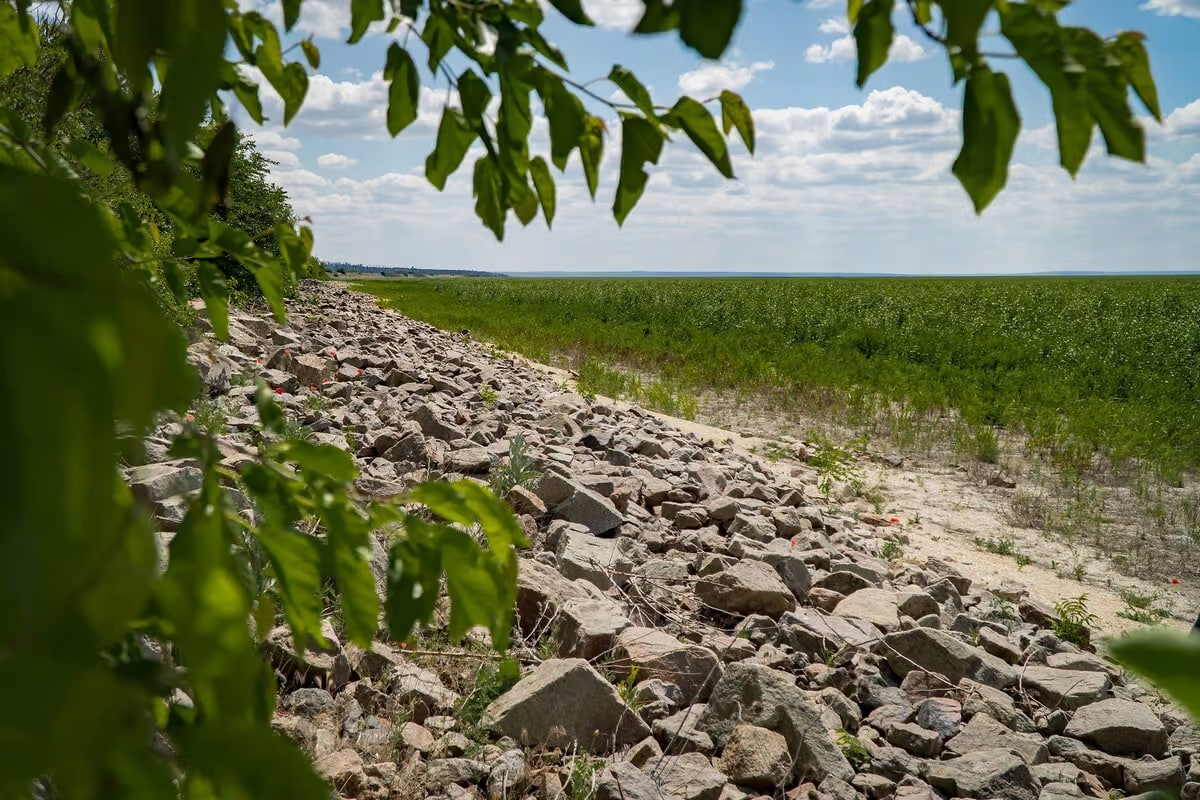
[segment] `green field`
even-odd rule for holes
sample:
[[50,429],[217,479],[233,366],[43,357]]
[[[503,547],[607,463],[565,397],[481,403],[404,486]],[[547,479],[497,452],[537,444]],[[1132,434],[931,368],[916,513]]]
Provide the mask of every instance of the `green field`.
[[1097,452],[1117,462],[1136,457],[1176,471],[1200,464],[1200,279],[1196,278],[1085,278],[921,279],[411,279],[357,284],[406,314],[447,329],[464,329],[503,348],[553,362],[567,358],[602,390],[620,377],[609,366],[660,376],[668,385],[701,392],[708,389],[758,392],[801,409],[838,409],[843,418],[865,424],[883,414],[927,421],[951,417],[968,432],[967,439],[985,440],[1000,428],[1021,434],[1039,450],[1081,460]]

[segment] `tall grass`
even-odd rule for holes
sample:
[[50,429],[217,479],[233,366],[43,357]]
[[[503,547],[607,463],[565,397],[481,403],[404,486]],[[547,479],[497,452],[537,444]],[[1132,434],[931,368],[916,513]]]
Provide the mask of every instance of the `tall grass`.
[[1082,463],[1098,453],[1117,462],[1138,457],[1171,474],[1200,463],[1200,279],[1154,278],[867,279],[413,279],[358,284],[409,315],[446,328],[463,329],[535,358],[592,361],[592,371],[620,366],[596,385],[619,383],[633,374],[650,375],[669,388],[765,391],[797,407],[832,407],[861,423],[885,408],[903,436],[915,422],[951,413],[972,432],[962,444],[985,460],[995,459],[994,427],[1021,432],[1036,449]]

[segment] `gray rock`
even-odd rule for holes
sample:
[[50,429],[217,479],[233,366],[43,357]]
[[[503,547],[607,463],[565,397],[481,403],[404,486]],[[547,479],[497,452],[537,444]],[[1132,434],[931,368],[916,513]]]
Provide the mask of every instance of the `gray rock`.
[[429,760],[426,770],[426,788],[433,791],[441,791],[450,786],[472,784],[484,780],[488,774],[487,766],[480,761],[464,758],[442,758]]
[[964,677],[1001,690],[1016,682],[1016,674],[1011,666],[991,655],[964,643],[951,634],[927,628],[916,628],[890,634],[884,638],[885,654],[889,665],[901,678],[916,667],[941,674],[954,684]]
[[889,743],[914,755],[927,758],[932,758],[939,755],[943,746],[942,737],[936,732],[911,723],[897,722],[888,729],[886,738]]
[[662,744],[664,752],[669,755],[676,755],[687,752],[692,752],[710,756],[717,750],[711,737],[705,732],[698,729],[697,724],[706,707],[704,704],[695,704],[667,717],[655,721],[652,726],[655,738]]
[[1007,748],[1019,754],[1028,764],[1033,765],[1044,763],[1049,759],[1049,752],[1042,737],[1035,734],[1014,732],[985,713],[975,715],[959,734],[947,741],[945,747],[948,752],[959,755],[991,748]]
[[868,588],[853,593],[838,603],[833,612],[836,616],[847,617],[866,621],[886,632],[898,629],[900,625],[896,593],[882,589]]
[[628,582],[628,576],[633,568],[633,562],[620,550],[626,539],[603,539],[581,530],[566,528],[559,533],[556,551],[561,574],[570,579],[580,579],[590,582],[602,590]]
[[489,800],[503,800],[507,798],[518,796],[523,788],[527,773],[527,764],[524,752],[518,749],[512,749],[504,752],[491,766],[487,780],[487,791]]
[[1035,800],[1040,792],[1040,788],[1029,767],[1024,760],[1005,749],[987,749],[946,761],[930,763],[926,779],[931,785],[952,797],[965,798],[995,798],[999,800]]
[[1132,794],[1137,794],[1155,791],[1159,792],[1178,793],[1182,788],[1185,780],[1182,762],[1178,757],[1171,757],[1156,761],[1129,761],[1125,766],[1124,788]]
[[317,772],[324,777],[339,794],[349,797],[356,797],[367,786],[367,777],[364,771],[362,758],[353,750],[348,748],[335,751],[317,759],[313,765]]
[[1081,800],[1086,796],[1080,788],[1072,783],[1057,782],[1043,785],[1038,796],[1038,800]]
[[608,764],[600,774],[596,784],[595,800],[662,800],[662,792],[651,776],[629,761],[617,761]]
[[455,472],[465,474],[481,474],[489,471],[491,459],[487,450],[482,447],[469,447],[447,452],[443,461],[443,467],[446,472]]
[[1112,685],[1107,675],[1101,673],[1065,670],[1036,666],[1028,666],[1021,671],[1021,685],[1045,705],[1053,709],[1075,710],[1100,700]]
[[812,608],[801,607],[780,617],[780,641],[822,661],[829,650],[838,651],[844,648],[865,647],[877,642],[882,635],[878,628],[866,621],[823,614]]
[[997,657],[1010,664],[1016,664],[1022,657],[1021,649],[1006,636],[988,627],[984,626],[979,629],[979,644],[985,652]]
[[132,467],[126,470],[125,475],[134,497],[142,502],[156,503],[171,497],[190,494],[200,489],[203,477],[202,471],[188,462],[164,462]]
[[795,684],[790,676],[760,664],[742,662],[729,665],[711,696],[697,728],[710,734],[718,746],[723,746],[738,724],[750,724],[776,731],[786,738],[790,752],[804,774],[819,780],[831,775],[846,780],[853,778],[853,770],[821,722],[821,711]]
[[650,734],[650,730],[640,718],[623,703],[615,688],[583,659],[547,660],[488,707],[483,719],[518,741],[564,748],[576,743],[582,751],[607,752],[615,748],[638,741]]
[[729,736],[723,753],[716,766],[734,783],[756,789],[767,791],[782,789],[791,773],[791,760],[786,739],[777,732],[750,725],[737,725]]
[[1091,744],[1110,754],[1134,756],[1148,755],[1159,756],[1166,752],[1168,738],[1166,728],[1154,713],[1144,704],[1120,699],[1110,699],[1084,706],[1076,712],[1064,731],[1065,735]]
[[775,618],[795,608],[796,598],[774,569],[758,561],[742,560],[726,570],[698,581],[695,588],[696,593],[704,603],[722,611],[742,615],[760,613]]
[[948,740],[959,732],[962,722],[962,708],[960,703],[952,698],[940,697],[933,697],[923,701],[917,706],[915,718],[919,726],[935,731],[942,736],[943,740]]
[[611,650],[618,634],[633,624],[617,604],[607,599],[572,599],[561,605],[558,632],[560,657],[594,659]]
[[610,532],[623,524],[625,520],[611,500],[581,485],[577,485],[573,493],[553,509],[553,514],[563,519],[585,526],[592,534],[599,535]]
[[662,630],[642,627],[631,627],[619,632],[614,643],[612,668],[618,677],[623,678],[636,668],[638,678],[643,680],[656,678],[676,685],[682,693],[682,702],[688,704],[705,700],[722,676],[722,667],[717,655],[704,646],[684,643]]
[[663,796],[667,800],[719,800],[728,778],[712,766],[708,758],[698,753],[686,753],[676,756],[664,756],[649,763],[644,769],[658,783]]

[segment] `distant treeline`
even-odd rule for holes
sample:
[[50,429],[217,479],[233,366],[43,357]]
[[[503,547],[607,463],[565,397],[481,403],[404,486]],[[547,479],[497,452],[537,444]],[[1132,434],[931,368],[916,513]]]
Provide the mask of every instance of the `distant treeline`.
[[340,274],[363,273],[397,277],[405,275],[418,276],[459,276],[482,277],[507,277],[503,274],[467,269],[430,269],[411,267],[401,267],[353,264],[345,262],[325,261],[324,263],[328,272],[334,274]]

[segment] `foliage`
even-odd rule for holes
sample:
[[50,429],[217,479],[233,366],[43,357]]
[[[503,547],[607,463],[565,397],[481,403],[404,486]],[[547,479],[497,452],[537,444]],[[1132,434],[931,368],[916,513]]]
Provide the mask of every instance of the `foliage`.
[[842,754],[856,770],[861,770],[870,760],[870,754],[860,739],[844,730],[838,730],[835,735],[835,742]]
[[528,455],[528,450],[524,437],[518,434],[510,441],[507,459],[493,463],[489,472],[489,485],[496,495],[503,497],[514,487],[519,486],[530,488],[536,485],[542,476],[542,471],[536,459]]
[[1014,555],[1016,551],[1014,539],[1010,536],[990,537],[976,537],[974,541],[976,545],[993,554],[1007,556]]
[[1116,661],[1131,670],[1150,679],[1153,683],[1190,712],[1194,719],[1200,720],[1200,681],[1196,680],[1200,672],[1200,636],[1176,634],[1164,631],[1148,631],[1113,640],[1108,643],[1109,652]]
[[892,562],[898,561],[903,556],[903,547],[898,541],[889,539],[882,544],[879,551],[879,557],[887,561]]
[[1056,603],[1054,607],[1057,618],[1053,623],[1053,631],[1059,638],[1079,646],[1088,644],[1090,637],[1090,626],[1094,625],[1098,618],[1088,610],[1086,593],[1074,598],[1065,598]]
[[[61,5],[54,60],[39,61],[42,35],[27,0],[0,0],[0,80],[29,81],[0,101],[0,335],[6,385],[0,387],[0,440],[6,444],[0,535],[0,679],[20,688],[0,710],[5,743],[0,795],[22,795],[41,779],[56,796],[324,798],[328,790],[299,751],[270,730],[275,686],[256,641],[281,612],[296,639],[319,638],[320,593],[331,580],[349,641],[368,644],[381,611],[365,556],[372,529],[394,524],[384,616],[391,637],[400,639],[432,614],[443,580],[451,602],[450,637],[484,624],[502,649],[511,630],[519,526],[502,502],[475,484],[423,484],[404,500],[425,514],[354,498],[355,462],[341,450],[282,435],[284,415],[264,387],[256,398],[266,434],[260,456],[233,473],[212,438],[188,427],[172,452],[203,465],[203,485],[171,543],[169,565],[159,574],[153,528],[117,475],[118,457],[137,458],[142,436],[165,411],[182,412],[195,390],[182,332],[156,300],[198,289],[217,337],[227,336],[229,286],[254,283],[281,322],[285,290],[311,266],[312,232],[287,215],[225,107],[236,101],[255,122],[264,122],[258,87],[245,77],[253,67],[283,100],[283,124],[295,118],[308,90],[307,66],[321,59],[313,41],[288,41],[303,2],[282,2],[284,36],[263,14],[223,0],[79,0]],[[473,185],[477,216],[501,239],[510,210],[522,224],[555,215],[555,188],[549,164],[562,171],[575,151],[594,196],[609,126],[587,104],[604,103],[621,115],[622,153],[613,214],[623,221],[640,196],[669,132],[688,139],[728,178],[733,174],[726,134],[754,148],[754,122],[740,97],[722,92],[720,130],[708,106],[686,97],[659,107],[633,75],[617,66],[607,79],[631,101],[617,104],[567,76],[567,59],[539,33],[545,12],[535,0],[472,4],[411,0],[351,0],[351,44],[377,22],[415,34],[389,43],[383,73],[389,85],[386,119],[393,136],[414,120],[422,74],[409,48],[456,90],[461,103],[445,108],[425,175],[440,190],[474,148]],[[1141,160],[1144,140],[1127,103],[1129,87],[1158,116],[1144,49],[1135,34],[1104,40],[1084,29],[1059,27],[1052,4],[1000,3],[1002,32],[1053,93],[1064,165],[1075,172],[1097,121],[1111,153]],[[966,80],[963,153],[954,168],[979,208],[998,190],[1017,124],[1003,77],[990,72],[958,4],[941,3],[955,76]],[[722,55],[740,16],[740,4],[680,0],[648,4],[639,32],[677,31],[683,43],[710,59]],[[862,81],[885,60],[892,33],[891,0],[870,0],[856,25]],[[23,382],[43,369],[46,352],[79,391],[30,392]],[[549,159],[529,152],[534,93],[549,117]],[[281,608],[267,601],[251,553],[262,551]],[[590,24],[577,1],[557,0],[553,6],[575,24]],[[912,13],[930,23],[928,0],[913,0]],[[238,514],[235,492],[252,501],[253,515]],[[243,178],[263,194],[238,189]]]
[[566,796],[571,800],[591,800],[596,796],[597,780],[598,776],[605,766],[605,761],[601,758],[585,754],[579,754],[571,759],[566,789]]
[[885,279],[474,279],[362,282],[355,287],[377,295],[405,313],[449,330],[468,328],[504,347],[544,361],[561,352],[578,356],[601,394],[619,395],[615,382],[601,384],[592,363],[628,366],[673,387],[762,392],[792,411],[836,409],[852,424],[868,429],[878,419],[894,419],[902,410],[934,428],[949,417],[974,436],[963,447],[987,460],[999,456],[993,433],[997,428],[1024,433],[1032,447],[1067,465],[1101,454],[1115,461],[1136,457],[1172,470],[1200,463],[1200,375],[1194,353],[1200,350],[1200,280],[1191,277],[1087,278]]
[[1171,616],[1169,611],[1157,605],[1159,598],[1159,593],[1144,594],[1132,589],[1121,589],[1118,593],[1126,607],[1117,612],[1117,616],[1144,624],[1156,624]]
[[497,662],[485,661],[481,664],[476,674],[473,688],[462,700],[456,714],[469,738],[480,740],[486,736],[487,732],[482,726],[483,714],[487,707],[516,683],[521,678],[520,665],[515,659],[506,658]]
[[855,463],[853,455],[850,451],[820,437],[816,443],[817,451],[807,462],[817,471],[820,490],[828,495],[838,483],[848,483],[857,489],[861,489],[863,482],[861,471]]
[[499,395],[495,389],[490,386],[484,385],[479,391],[479,398],[484,405],[490,407],[494,406],[498,400]]

